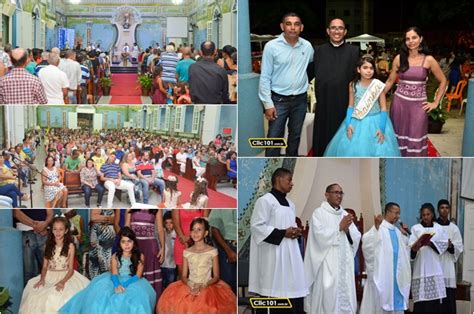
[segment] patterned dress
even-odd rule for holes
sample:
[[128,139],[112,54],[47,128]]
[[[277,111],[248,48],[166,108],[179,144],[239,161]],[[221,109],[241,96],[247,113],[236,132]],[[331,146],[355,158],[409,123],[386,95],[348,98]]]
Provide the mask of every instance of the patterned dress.
[[427,156],[428,140],[428,116],[423,108],[423,103],[427,101],[426,88],[426,83],[429,70],[423,67],[425,57],[423,60],[420,66],[410,66],[407,71],[398,73],[399,79],[399,83],[394,95],[390,110],[390,115],[398,142],[400,151],[402,156]]
[[[45,200],[48,201],[53,201],[58,193],[64,189],[65,189],[65,187],[62,183],[58,186],[44,186],[44,190]],[[49,183],[55,183],[59,182],[59,175],[58,170],[54,166],[52,170],[50,170],[46,167],[44,167],[43,170],[47,177],[46,181]]]
[[[110,270],[112,250],[115,238],[115,232],[112,224],[93,223],[90,233],[90,245],[91,247],[89,253],[89,274],[91,279],[101,274]],[[114,209],[101,209],[101,215],[106,216],[114,216]]]
[[131,216],[131,229],[135,232],[138,242],[140,250],[145,255],[145,262],[143,276],[153,287],[158,298],[160,297],[162,290],[162,286],[161,265],[157,256],[160,249],[159,242],[157,239],[155,232],[155,221],[156,215],[152,214],[147,210],[140,210],[142,211],[134,212]]

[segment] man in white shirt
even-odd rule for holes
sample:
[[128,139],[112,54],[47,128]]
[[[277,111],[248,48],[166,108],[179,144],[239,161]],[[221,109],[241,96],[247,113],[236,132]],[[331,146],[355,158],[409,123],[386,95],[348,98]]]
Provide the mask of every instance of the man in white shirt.
[[58,67],[60,60],[59,56],[55,53],[51,53],[48,57],[48,61],[49,65],[43,68],[38,72],[38,76],[41,81],[45,91],[47,98],[49,104],[64,104],[64,98],[66,98],[68,93],[69,83],[66,73],[60,70]]
[[361,236],[357,228],[353,223],[354,217],[343,209],[341,204],[344,193],[340,184],[331,184],[326,189],[325,197],[327,201],[322,202],[321,206],[315,209],[311,218],[304,262],[305,275],[310,294],[305,299],[305,312],[313,314],[356,313],[357,305],[355,286],[354,258],[357,252]]
[[80,91],[80,84],[82,76],[82,71],[79,63],[76,60],[75,62],[76,54],[73,50],[68,50],[65,55],[65,59],[62,60],[59,65],[59,69],[66,73],[69,83],[69,88],[68,92],[69,104],[77,104],[77,91]]
[[411,281],[410,249],[408,245],[408,230],[407,226],[403,225],[399,228],[394,225],[398,220],[400,216],[400,206],[392,202],[386,204],[384,211],[384,218],[380,215],[374,217],[374,226],[362,236],[362,247],[367,273],[367,281],[364,288],[364,292],[360,310],[360,313],[369,314],[403,314],[408,308],[408,303]]
[[[308,294],[301,253],[298,243],[298,239],[301,235],[302,231],[296,224],[295,204],[285,196],[292,190],[292,174],[288,169],[279,168],[272,174],[272,190],[259,198],[255,204],[251,219],[251,236],[249,270],[249,291],[267,297],[274,297],[289,298],[293,308],[285,313],[303,313],[303,298]],[[273,309],[270,309],[264,313],[273,313]]]
[[438,208],[439,216],[437,221],[448,237],[448,248],[441,256],[441,264],[443,271],[447,297],[443,299],[442,308],[443,306],[443,313],[456,314],[456,286],[457,286],[455,265],[460,255],[463,251],[463,246],[462,237],[459,228],[449,220],[449,216],[451,209],[449,201],[445,199],[441,199],[438,203]]

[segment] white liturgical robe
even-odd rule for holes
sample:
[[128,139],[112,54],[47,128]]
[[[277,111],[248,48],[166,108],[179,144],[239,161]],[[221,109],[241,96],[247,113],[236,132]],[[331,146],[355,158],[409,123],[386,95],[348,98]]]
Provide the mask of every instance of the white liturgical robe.
[[287,198],[290,207],[281,205],[275,197],[270,192],[257,199],[251,219],[251,236],[249,270],[249,291],[265,296],[276,297],[298,298],[306,296],[308,292],[303,270],[303,261],[297,239],[284,238],[279,245],[272,244],[264,241],[272,232],[275,229],[286,229],[290,227],[297,227],[295,219],[295,206],[293,202]]
[[[400,311],[402,312],[408,308],[408,302],[411,283],[410,249],[408,246],[408,238],[401,233],[399,229],[384,219],[378,229],[374,226],[362,236],[362,248],[366,266],[367,278],[361,305],[360,313],[371,314]],[[395,279],[400,293],[403,297],[403,309],[396,309],[394,302],[394,281]],[[394,276],[394,250],[390,230],[395,231],[396,235],[398,250],[396,266],[396,279]]]
[[419,237],[425,233],[432,232],[435,234],[431,239],[431,241],[437,249],[439,253],[435,252],[430,246],[423,246],[417,253],[413,267],[412,280],[412,294],[414,302],[435,300],[445,298],[446,294],[443,271],[441,264],[441,255],[446,251],[448,244],[448,240],[446,234],[438,223],[434,222],[432,227],[424,227],[420,224],[417,224],[412,227],[409,242],[410,248],[416,242]]
[[441,256],[441,262],[444,275],[445,284],[447,288],[456,288],[456,278],[455,265],[460,255],[463,251],[463,244],[461,234],[459,229],[454,223],[449,223],[449,225],[440,225],[445,232],[448,238],[452,243],[454,247],[454,255],[446,250]]
[[357,306],[355,284],[354,258],[357,252],[361,236],[356,226],[352,223],[349,228],[349,233],[352,240],[351,245],[345,232],[338,230],[341,219],[348,214],[342,207],[336,210],[327,202],[323,202],[320,207],[314,210],[309,228],[308,241],[305,254],[304,267],[310,294],[305,299],[305,312],[315,314],[356,313]]

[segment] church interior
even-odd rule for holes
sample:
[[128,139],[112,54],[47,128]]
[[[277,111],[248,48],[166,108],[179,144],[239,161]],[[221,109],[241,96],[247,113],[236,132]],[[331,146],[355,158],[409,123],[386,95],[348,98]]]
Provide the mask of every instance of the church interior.
[[113,0],[1,0],[0,5],[1,16],[0,25],[0,49],[20,47],[26,49],[37,49],[41,51],[50,51],[54,46],[64,51],[70,49],[89,51],[93,49],[99,53],[106,53],[110,63],[111,81],[112,87],[109,95],[94,90],[93,99],[87,99],[88,103],[109,104],[144,104],[151,103],[151,99],[147,93],[142,93],[139,79],[139,56],[147,49],[159,48],[163,51],[169,43],[174,43],[177,53],[181,47],[190,47],[198,50],[203,41],[213,41],[219,50],[226,45],[237,47],[236,23],[237,19],[237,0],[131,0],[127,1]]
[[[474,265],[472,261],[473,233],[474,196],[471,188],[474,180],[474,161],[468,158],[458,159],[443,158],[433,159],[376,159],[336,158],[328,159],[260,158],[256,159],[242,158],[239,162],[239,168],[242,175],[239,187],[239,266],[248,263],[250,243],[250,220],[256,200],[271,189],[271,175],[279,166],[293,171],[293,187],[287,197],[295,203],[296,215],[300,220],[303,230],[303,248],[306,236],[310,231],[308,223],[314,211],[325,199],[325,190],[328,185],[338,183],[344,191],[342,207],[351,211],[356,218],[354,222],[362,234],[370,229],[374,224],[374,216],[381,214],[386,202],[397,202],[401,209],[400,221],[411,227],[419,222],[419,211],[421,204],[428,202],[436,206],[439,199],[448,199],[451,204],[450,220],[459,226],[465,247],[463,255],[459,258],[456,267],[458,290],[464,291],[457,300],[458,313],[469,313],[470,305],[470,284],[465,285],[465,281],[472,281]],[[359,251],[355,258],[357,300],[360,306],[364,282],[364,263],[360,244]]]

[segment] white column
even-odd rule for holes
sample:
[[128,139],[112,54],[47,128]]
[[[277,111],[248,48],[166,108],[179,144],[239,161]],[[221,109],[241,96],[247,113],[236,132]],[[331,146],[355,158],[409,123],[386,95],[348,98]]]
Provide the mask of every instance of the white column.
[[219,126],[221,111],[221,106],[206,106],[205,109],[204,120],[202,134],[202,143],[208,143],[214,139],[216,135],[220,133]]

